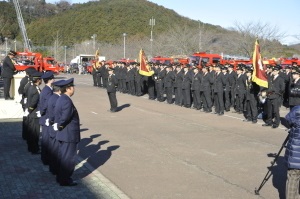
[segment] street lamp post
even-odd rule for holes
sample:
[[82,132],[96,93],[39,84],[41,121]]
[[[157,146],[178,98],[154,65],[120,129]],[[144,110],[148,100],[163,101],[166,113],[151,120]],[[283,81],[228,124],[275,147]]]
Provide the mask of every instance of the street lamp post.
[[8,38],[6,36],[5,38],[5,50],[6,56],[8,53],[8,49],[7,44],[8,40],[7,42]]
[[66,61],[64,61],[66,65],[67,61],[66,63],[67,50],[67,46],[64,46],[65,50],[65,54],[64,59]]
[[149,24],[151,27],[151,36],[150,40],[151,44],[151,58],[152,56],[153,42],[153,27],[155,24],[155,19],[152,17],[150,20]]
[[93,34],[91,37],[93,40],[93,48],[95,51],[95,42],[96,44],[95,40],[96,36],[97,38],[97,34]]
[[125,33],[123,33],[124,41],[124,59],[126,59],[126,38],[127,34]]
[[14,49],[16,52],[16,42],[17,42],[15,38],[14,43]]

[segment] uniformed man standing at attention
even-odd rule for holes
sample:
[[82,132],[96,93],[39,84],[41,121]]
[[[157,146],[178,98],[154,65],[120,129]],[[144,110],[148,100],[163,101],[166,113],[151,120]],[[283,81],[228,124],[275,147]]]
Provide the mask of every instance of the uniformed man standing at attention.
[[71,178],[76,164],[77,145],[80,140],[80,122],[78,112],[71,99],[74,93],[74,79],[72,78],[60,84],[61,88],[61,96],[57,100],[55,107],[55,119],[54,123],[53,128],[56,132],[56,139],[59,143],[58,158],[59,167],[56,179],[58,183],[62,186],[74,186],[78,184]]
[[48,133],[49,126],[48,109],[47,111],[48,103],[48,99],[52,96],[53,92],[52,88],[52,84],[54,81],[54,73],[50,71],[45,73],[41,76],[45,84],[45,85],[40,94],[39,105],[38,105],[41,116],[39,120],[39,124],[41,125],[42,131],[41,150],[41,158],[42,162],[45,166],[49,164],[49,158],[48,160],[49,154],[49,145],[48,147],[49,139],[49,131]]
[[117,112],[117,105],[118,105],[116,97],[116,89],[118,85],[117,82],[117,80],[114,73],[113,74],[114,70],[113,68],[108,68],[108,74],[109,72],[107,87],[107,93],[109,98],[111,109],[110,107],[110,112],[115,113],[113,112]]
[[164,85],[166,92],[167,103],[170,104],[174,103],[173,102],[173,86],[175,78],[175,73],[173,71],[171,66],[167,66],[166,68],[166,72],[164,80]]
[[27,103],[27,109],[29,113],[28,118],[28,136],[27,141],[28,147],[28,151],[32,153],[33,154],[38,154],[40,153],[39,148],[39,143],[38,145],[39,140],[40,132],[39,118],[41,117],[39,109],[38,110],[39,96],[41,91],[39,87],[40,84],[41,86],[42,81],[41,77],[43,73],[36,71],[36,72],[32,74],[32,81],[33,85],[30,86],[28,90]]

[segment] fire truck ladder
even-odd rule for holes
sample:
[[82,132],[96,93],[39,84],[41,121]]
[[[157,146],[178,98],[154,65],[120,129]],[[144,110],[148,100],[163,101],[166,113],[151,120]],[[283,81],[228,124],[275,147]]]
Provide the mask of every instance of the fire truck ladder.
[[22,15],[20,7],[19,2],[18,0],[13,0],[14,6],[16,11],[18,22],[22,35],[24,43],[24,48],[31,52],[31,48],[27,34],[26,29]]

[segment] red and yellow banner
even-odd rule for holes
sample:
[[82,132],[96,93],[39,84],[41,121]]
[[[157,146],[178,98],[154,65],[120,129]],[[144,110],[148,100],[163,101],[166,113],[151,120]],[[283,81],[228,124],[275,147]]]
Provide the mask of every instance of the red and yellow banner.
[[151,76],[155,73],[154,72],[148,64],[147,58],[143,50],[141,49],[139,54],[140,66],[139,74],[143,75],[144,76]]
[[268,88],[268,81],[267,76],[265,70],[265,68],[262,61],[260,49],[259,42],[260,41],[256,40],[253,55],[253,70],[252,81],[256,83],[258,85],[262,87]]

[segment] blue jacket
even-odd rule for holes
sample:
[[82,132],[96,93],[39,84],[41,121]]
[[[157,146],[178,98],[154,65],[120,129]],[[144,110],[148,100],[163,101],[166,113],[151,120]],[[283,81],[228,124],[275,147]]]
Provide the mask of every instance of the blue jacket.
[[[48,100],[47,113],[49,120],[49,124],[50,126],[54,124],[55,115],[54,110],[55,112],[55,107],[57,100],[59,97],[59,95],[54,93]],[[56,132],[53,128],[49,128],[49,134],[51,138],[55,138],[56,136]]]
[[287,165],[288,169],[300,169],[300,106],[296,106],[286,115],[286,119],[291,127],[290,129],[289,138],[286,148],[285,154],[285,158]]
[[47,111],[48,102],[49,98],[53,95],[53,89],[46,85],[42,90],[40,94],[39,105],[38,105],[41,116],[40,120],[39,121],[40,125],[43,125],[44,127],[46,119],[48,118]]
[[78,143],[80,140],[80,125],[79,116],[77,111],[70,97],[65,94],[62,94],[58,99],[55,106],[55,117],[54,122],[57,123],[58,129],[56,136],[56,140],[67,142]]

